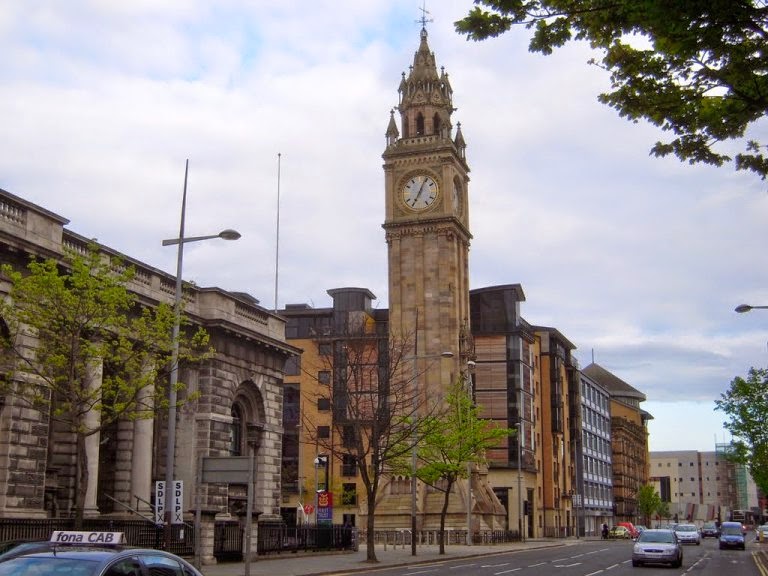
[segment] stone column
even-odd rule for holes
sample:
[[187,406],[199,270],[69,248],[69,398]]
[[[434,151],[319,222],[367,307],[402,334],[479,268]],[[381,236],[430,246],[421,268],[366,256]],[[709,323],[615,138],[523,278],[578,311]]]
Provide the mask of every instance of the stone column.
[[[147,418],[137,418],[133,424],[133,443],[131,477],[131,487],[132,495],[138,498],[136,506],[140,512],[150,512],[152,488],[151,480],[152,470],[153,442],[154,420]],[[152,411],[154,407],[154,386],[148,386],[141,389],[138,394],[136,412],[142,412]]]
[[[100,432],[85,437],[85,448],[88,466],[88,482],[85,495],[84,510],[84,517],[99,516],[99,511],[97,505],[97,494],[99,467]],[[86,384],[90,394],[96,394],[102,385],[103,377],[103,361],[99,359],[92,359],[87,369]],[[92,430],[98,428],[101,420],[100,413],[95,410],[90,410],[84,417],[84,423],[87,429]]]

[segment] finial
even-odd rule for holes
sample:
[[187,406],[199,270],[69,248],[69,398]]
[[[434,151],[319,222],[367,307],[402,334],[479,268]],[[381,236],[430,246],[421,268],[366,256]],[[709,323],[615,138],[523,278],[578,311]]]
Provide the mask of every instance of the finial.
[[433,22],[433,19],[427,17],[427,15],[432,14],[426,10],[426,0],[424,0],[423,5],[420,9],[422,15],[420,19],[415,22],[421,23],[422,27],[422,31],[426,31],[426,24],[429,22]]

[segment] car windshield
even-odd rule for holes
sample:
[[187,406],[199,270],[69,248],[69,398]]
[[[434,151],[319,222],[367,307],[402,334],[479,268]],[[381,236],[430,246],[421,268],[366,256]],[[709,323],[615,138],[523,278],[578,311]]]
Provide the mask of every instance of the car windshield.
[[736,526],[724,526],[721,528],[721,532],[725,535],[742,535],[742,531],[740,527]]
[[638,542],[665,543],[674,543],[674,536],[672,532],[666,531],[651,531],[645,530],[639,537]]
[[692,532],[696,531],[696,527],[693,525],[680,525],[674,530],[681,532]]
[[28,556],[13,559],[0,563],[0,576],[49,576],[54,574],[58,576],[91,576],[97,573],[99,563],[91,560],[83,559],[66,559],[54,557],[38,557]]

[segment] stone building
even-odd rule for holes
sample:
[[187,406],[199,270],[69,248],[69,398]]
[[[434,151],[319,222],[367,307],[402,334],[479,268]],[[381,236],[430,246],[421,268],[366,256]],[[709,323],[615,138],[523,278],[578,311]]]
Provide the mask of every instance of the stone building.
[[[216,354],[193,368],[180,367],[180,380],[195,397],[178,410],[175,450],[175,479],[183,481],[183,509],[186,514],[195,506],[195,496],[200,496],[201,507],[222,514],[242,512],[246,493],[244,485],[196,484],[198,460],[205,456],[246,455],[247,434],[259,431],[258,446],[255,457],[256,484],[254,509],[265,518],[279,519],[283,420],[283,374],[285,362],[299,351],[285,341],[285,319],[259,306],[258,300],[246,294],[185,285],[185,314],[193,324],[207,329]],[[15,396],[0,397],[0,517],[37,518],[72,514],[75,465],[72,435],[56,429],[48,413],[23,407]],[[153,419],[124,419],[90,439],[87,445],[90,471],[85,510],[87,515],[126,514],[130,509],[151,517],[155,482],[166,480],[165,460],[168,428],[166,414],[159,411]],[[61,260],[66,249],[84,252],[90,241],[67,228],[67,219],[0,189],[0,261],[23,269],[31,258]],[[130,287],[142,305],[153,306],[160,302],[174,303],[175,277],[99,244],[100,251],[105,258],[118,258],[137,271]],[[5,298],[9,287],[5,280],[0,280],[0,292]],[[167,382],[158,382],[156,386],[167,388]]]

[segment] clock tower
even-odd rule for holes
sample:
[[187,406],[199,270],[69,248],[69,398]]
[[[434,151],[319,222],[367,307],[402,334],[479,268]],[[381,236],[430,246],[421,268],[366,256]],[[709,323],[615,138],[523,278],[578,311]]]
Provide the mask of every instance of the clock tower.
[[[385,228],[388,251],[390,334],[394,341],[413,341],[413,357],[426,358],[419,368],[422,390],[427,391],[439,386],[442,392],[459,377],[472,353],[469,325],[469,275],[468,258],[471,235],[469,230],[468,197],[469,168],[465,156],[465,144],[459,123],[454,131],[451,117],[454,110],[452,88],[445,70],[438,72],[434,54],[429,50],[426,27],[422,26],[419,46],[408,75],[403,74],[399,87],[399,105],[391,112],[383,156],[385,177]],[[453,352],[452,360],[435,361],[443,352]],[[396,113],[398,113],[402,134],[397,128]]]

